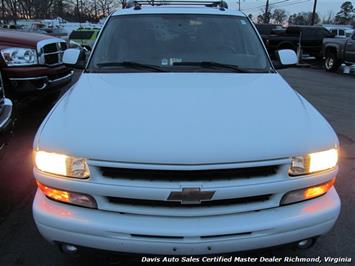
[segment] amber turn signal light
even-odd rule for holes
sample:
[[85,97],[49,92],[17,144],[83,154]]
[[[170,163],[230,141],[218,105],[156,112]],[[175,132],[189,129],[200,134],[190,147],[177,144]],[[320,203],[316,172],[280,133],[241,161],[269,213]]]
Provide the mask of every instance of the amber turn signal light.
[[60,202],[89,208],[97,208],[97,204],[95,200],[92,196],[84,194],[73,192],[71,192],[49,187],[41,183],[37,180],[37,185],[38,187],[44,194],[46,196],[50,199]]
[[336,178],[334,176],[334,178],[326,183],[325,183],[310,187],[289,192],[283,196],[282,201],[281,199],[280,205],[286,205],[311,199],[321,196],[327,193],[333,186],[335,182]]

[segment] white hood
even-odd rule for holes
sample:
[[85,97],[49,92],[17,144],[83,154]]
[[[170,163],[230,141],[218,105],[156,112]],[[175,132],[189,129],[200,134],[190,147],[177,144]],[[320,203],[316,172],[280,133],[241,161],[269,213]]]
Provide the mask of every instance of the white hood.
[[94,159],[109,161],[166,164],[199,164],[240,162],[282,158],[328,149],[337,145],[337,137],[325,119],[304,99],[289,87],[279,74],[193,73],[128,73],[124,74],[83,74],[78,82],[61,100],[54,108],[42,125],[35,141],[35,148]]

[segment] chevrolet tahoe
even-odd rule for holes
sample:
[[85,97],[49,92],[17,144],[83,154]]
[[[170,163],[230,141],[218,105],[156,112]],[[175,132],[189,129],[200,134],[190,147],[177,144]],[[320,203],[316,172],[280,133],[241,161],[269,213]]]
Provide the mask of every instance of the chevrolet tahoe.
[[[33,216],[38,229],[45,239],[60,246],[66,253],[74,253],[84,247],[121,252],[148,254],[192,255],[225,253],[269,247],[293,242],[300,248],[310,247],[316,238],[326,233],[334,226],[340,211],[340,200],[334,186],[338,169],[337,163],[339,143],[335,132],[319,112],[305,99],[290,87],[273,66],[256,28],[244,13],[227,8],[224,2],[153,2],[136,1],[110,16],[99,36],[88,63],[78,82],[69,89],[46,117],[38,131],[34,143],[34,174],[38,187],[33,204]],[[280,64],[287,66],[296,64],[297,57],[293,50],[278,50]],[[64,52],[63,62],[74,65],[79,57],[78,50],[69,49]]]

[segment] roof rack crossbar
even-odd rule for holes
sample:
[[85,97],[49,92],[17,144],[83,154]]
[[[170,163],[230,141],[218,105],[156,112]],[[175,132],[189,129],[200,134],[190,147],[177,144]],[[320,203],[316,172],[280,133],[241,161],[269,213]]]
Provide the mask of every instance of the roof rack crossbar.
[[154,6],[161,6],[170,5],[177,6],[181,5],[186,6],[202,6],[211,7],[228,8],[228,6],[226,2],[222,0],[210,1],[203,1],[175,0],[169,1],[161,0],[152,1],[146,0],[134,0],[132,1],[128,0],[123,3],[123,8],[128,8],[135,7],[136,9],[140,9],[143,5]]

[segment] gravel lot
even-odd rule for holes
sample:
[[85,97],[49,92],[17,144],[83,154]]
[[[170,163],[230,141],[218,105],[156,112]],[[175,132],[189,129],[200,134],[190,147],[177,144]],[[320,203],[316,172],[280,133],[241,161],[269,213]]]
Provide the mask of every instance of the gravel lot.
[[[54,103],[35,101],[18,107],[16,111],[17,119],[13,135],[0,161],[0,265],[88,265],[116,265],[123,261],[120,256],[94,253],[86,253],[82,256],[66,256],[59,253],[56,247],[43,240],[35,227],[32,217],[31,206],[35,190],[34,180],[32,176],[32,159],[31,155],[33,138],[39,125]],[[321,237],[315,246],[308,250],[296,250],[284,247],[243,254],[240,256],[274,256],[278,257],[287,256],[312,257],[350,257],[354,254],[355,246],[355,220],[353,214],[355,203],[355,186],[351,182],[355,180],[355,85],[355,76],[331,73],[327,73],[323,70],[307,68],[295,68],[280,71],[286,80],[318,109],[329,121],[335,129],[341,141],[340,171],[336,186],[342,201],[342,209],[340,218],[332,231],[325,236]],[[133,261],[134,259],[128,257],[124,260]]]

